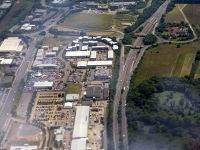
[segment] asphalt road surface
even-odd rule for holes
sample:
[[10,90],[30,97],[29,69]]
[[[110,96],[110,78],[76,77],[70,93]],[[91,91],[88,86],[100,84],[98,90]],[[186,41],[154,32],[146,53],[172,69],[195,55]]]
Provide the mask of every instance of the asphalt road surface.
[[[128,150],[128,136],[127,131],[126,114],[126,97],[128,92],[130,79],[133,72],[137,67],[145,51],[146,47],[140,49],[138,56],[136,50],[131,50],[129,53],[125,63],[123,67],[120,67],[120,69],[118,81],[116,88],[116,92],[114,100],[113,109],[113,136],[114,148],[115,150],[119,150],[119,138],[118,117],[118,109],[120,100],[122,101],[122,105],[121,107],[122,111],[121,122],[122,120],[121,129],[121,134],[123,141],[122,140],[124,150]],[[142,31],[141,30],[141,35],[146,35],[151,32],[154,27],[160,20],[162,16],[166,11],[167,6],[170,2],[170,0],[166,0],[160,7],[146,22]],[[138,37],[134,43],[133,42],[133,47],[141,47],[143,43],[143,37]]]

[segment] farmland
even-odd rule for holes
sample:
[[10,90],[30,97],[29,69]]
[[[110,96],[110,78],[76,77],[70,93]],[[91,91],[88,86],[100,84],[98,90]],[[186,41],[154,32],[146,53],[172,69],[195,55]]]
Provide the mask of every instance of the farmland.
[[180,4],[177,4],[175,8],[166,15],[166,22],[175,22],[180,23],[178,22],[184,21],[184,18],[179,9],[180,7],[180,9],[184,6]]
[[189,21],[193,24],[199,24],[200,26],[200,18],[199,20],[200,16],[200,4],[190,4],[186,6],[183,10]]
[[194,62],[195,56],[196,53],[200,46],[199,42],[195,42],[193,43],[181,45],[181,47],[177,48],[175,44],[162,44],[157,47],[147,50],[140,65],[137,70],[134,80],[135,85],[141,84],[140,83],[144,80],[146,80],[154,76],[176,76],[181,77],[187,75],[189,75],[192,67],[192,63]]

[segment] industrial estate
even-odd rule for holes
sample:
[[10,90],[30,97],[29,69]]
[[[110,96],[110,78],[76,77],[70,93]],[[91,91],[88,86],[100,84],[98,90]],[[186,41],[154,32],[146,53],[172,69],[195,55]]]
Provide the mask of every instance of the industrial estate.
[[150,0],[84,1],[54,0],[0,0],[0,149],[4,150],[200,150],[200,115],[199,111],[200,75],[200,46],[199,42],[200,24],[198,17],[200,17],[200,0]]

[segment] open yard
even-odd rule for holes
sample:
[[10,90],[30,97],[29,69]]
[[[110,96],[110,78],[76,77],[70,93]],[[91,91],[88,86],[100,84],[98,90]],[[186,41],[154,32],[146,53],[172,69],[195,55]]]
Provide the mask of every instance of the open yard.
[[175,8],[170,12],[166,15],[166,22],[179,22],[184,21],[184,18],[179,9],[180,8],[182,8],[184,6],[180,4],[177,4]]
[[82,86],[80,83],[77,83],[69,82],[67,86],[67,94],[81,94]]
[[86,31],[88,35],[93,35],[112,36],[118,36],[116,37],[122,36],[123,33],[122,32],[125,27],[131,25],[135,20],[136,18],[137,17],[132,14],[128,13],[122,14],[113,14],[89,12],[77,12],[79,13],[75,13],[67,17],[64,22],[56,26],[57,29],[63,29],[69,31]]
[[154,76],[182,76],[189,75],[191,71],[192,65],[194,61],[196,52],[200,48],[200,44],[199,41],[188,44],[181,45],[181,48],[177,48],[175,44],[162,44],[154,48],[147,50],[140,65],[139,66],[135,75],[135,77],[134,82],[136,86],[142,82],[142,81],[150,78]]
[[62,45],[67,45],[71,43],[76,37],[73,37],[69,36],[71,37],[66,38],[68,37],[62,37],[64,38],[60,37],[58,38],[48,37],[44,38],[42,43],[43,45],[47,45],[51,47]]

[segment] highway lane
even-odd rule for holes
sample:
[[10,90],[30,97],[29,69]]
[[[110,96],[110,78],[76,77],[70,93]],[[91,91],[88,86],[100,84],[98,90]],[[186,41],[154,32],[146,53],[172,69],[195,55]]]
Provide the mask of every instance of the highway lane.
[[[135,55],[136,55],[134,50],[131,50],[129,53],[125,63],[123,69],[120,68],[120,72],[118,82],[116,88],[116,92],[114,100],[113,111],[113,136],[114,148],[115,150],[119,150],[119,135],[118,120],[118,116],[117,111],[118,113],[119,102],[121,98],[122,102],[122,105],[126,105],[126,97],[128,92],[128,88],[132,73],[137,67],[145,51],[146,47],[141,49],[139,54],[136,58]],[[166,0],[160,7],[147,21],[142,31],[140,32],[145,35],[146,35],[151,32],[156,23],[158,23],[162,16],[166,11],[166,9],[170,1],[171,0]],[[127,131],[126,116],[125,111],[126,113],[126,107],[122,107],[122,124],[123,122],[121,131],[123,140],[123,145],[124,149],[128,150],[128,138]],[[143,38],[145,37],[138,37],[134,43],[133,42],[133,47],[141,47],[143,43]]]

